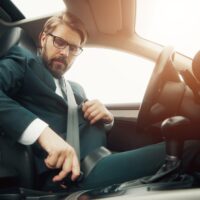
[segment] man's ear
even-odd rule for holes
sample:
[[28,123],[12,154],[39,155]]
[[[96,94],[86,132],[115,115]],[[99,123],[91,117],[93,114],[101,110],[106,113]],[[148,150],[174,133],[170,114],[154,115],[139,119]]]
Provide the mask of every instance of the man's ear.
[[41,32],[39,36],[40,46],[42,48],[44,46],[45,42],[47,36],[46,33],[42,32],[42,34]]

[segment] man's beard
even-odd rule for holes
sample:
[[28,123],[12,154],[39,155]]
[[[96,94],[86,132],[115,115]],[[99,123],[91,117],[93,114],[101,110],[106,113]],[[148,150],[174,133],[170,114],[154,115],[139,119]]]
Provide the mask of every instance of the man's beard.
[[47,59],[46,56],[43,56],[43,57],[45,64],[46,67],[54,77],[59,79],[67,70],[69,67],[69,65],[67,61],[66,62],[66,57],[64,56],[58,56],[51,59]]

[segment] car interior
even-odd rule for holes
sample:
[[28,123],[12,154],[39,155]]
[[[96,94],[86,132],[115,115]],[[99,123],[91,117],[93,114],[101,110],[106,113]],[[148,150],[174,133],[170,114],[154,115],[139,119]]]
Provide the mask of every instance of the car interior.
[[[199,123],[200,119],[200,54],[199,52],[191,59],[177,52],[175,47],[171,46],[163,46],[144,39],[138,36],[131,24],[135,24],[134,17],[136,10],[136,0],[108,0],[63,0],[68,10],[79,17],[84,21],[89,34],[88,46],[94,45],[119,49],[147,58],[155,62],[155,65],[143,98],[142,103],[118,104],[108,104],[107,107],[115,115],[115,123],[108,135],[108,149],[114,152],[125,151],[164,141],[161,126],[163,121],[172,117],[182,116],[190,121],[188,126],[181,126],[181,131],[177,132],[183,140],[200,139],[198,133],[200,129]],[[0,189],[15,187],[22,187],[30,189],[37,189],[37,180],[31,146],[23,146],[19,144],[14,144],[5,136],[5,132],[1,131],[0,136]],[[35,54],[37,53],[37,38],[43,24],[49,16],[26,20],[18,8],[11,1],[5,0],[0,2],[0,58],[4,56],[9,49],[16,45],[24,47],[28,49]],[[190,199],[195,199],[200,196],[200,192],[198,189],[197,195],[194,191]],[[187,195],[184,190],[180,195],[187,200]],[[171,196],[163,195],[157,199],[166,199]],[[194,136],[190,134],[194,132]],[[127,196],[127,199],[131,198]]]

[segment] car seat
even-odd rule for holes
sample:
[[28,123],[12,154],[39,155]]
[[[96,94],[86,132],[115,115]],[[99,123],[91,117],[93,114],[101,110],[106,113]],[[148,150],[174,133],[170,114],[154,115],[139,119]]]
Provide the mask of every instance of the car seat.
[[[7,138],[0,126],[0,188],[4,188],[10,186],[14,186],[30,188],[34,188],[36,181],[34,161],[34,157],[32,155],[31,148],[27,146],[24,146],[18,143],[11,142],[9,138]],[[9,49],[16,45],[24,47],[35,53],[38,51],[35,44],[31,37],[27,35],[23,29],[19,27],[3,27],[0,32],[0,59],[6,54]]]

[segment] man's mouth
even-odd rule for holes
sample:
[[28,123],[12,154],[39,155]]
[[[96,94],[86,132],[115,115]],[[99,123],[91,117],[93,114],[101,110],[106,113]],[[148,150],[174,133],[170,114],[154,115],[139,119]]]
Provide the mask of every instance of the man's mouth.
[[59,68],[63,68],[64,66],[64,69],[67,65],[66,59],[62,58],[56,58],[52,60],[52,61],[56,67],[57,66]]
[[64,65],[66,64],[62,61],[57,60],[53,60],[53,62],[57,65]]
[[49,63],[49,68],[51,72],[53,75],[53,76],[57,77],[63,74],[66,70],[68,66],[68,64],[66,58],[59,57],[57,58],[51,59],[51,61]]
[[65,59],[61,58],[56,58],[52,60],[55,62],[57,62],[65,64],[66,63]]

